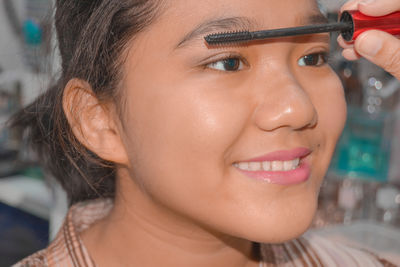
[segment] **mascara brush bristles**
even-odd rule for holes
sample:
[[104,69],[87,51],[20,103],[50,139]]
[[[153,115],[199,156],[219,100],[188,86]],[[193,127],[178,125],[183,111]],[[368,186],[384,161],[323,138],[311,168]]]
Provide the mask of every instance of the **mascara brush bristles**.
[[259,31],[252,32],[248,31],[244,31],[221,33],[211,34],[205,37],[205,39],[208,44],[213,46],[218,45],[231,44],[249,42],[255,40],[261,40],[271,38],[285,37],[292,36],[312,34],[318,33],[339,31],[340,32],[351,31],[353,27],[352,23],[348,22],[337,22],[339,23],[321,24],[304,26],[278,29]]
[[231,32],[221,33],[211,34],[205,37],[206,42],[210,45],[221,45],[231,43],[239,43],[246,42],[253,39],[253,37],[250,31],[240,31],[236,32]]

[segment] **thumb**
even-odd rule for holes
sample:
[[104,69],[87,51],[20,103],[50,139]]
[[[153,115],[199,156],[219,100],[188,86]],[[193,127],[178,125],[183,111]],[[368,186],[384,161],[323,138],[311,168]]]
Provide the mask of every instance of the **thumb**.
[[372,30],[363,33],[357,38],[354,44],[355,50],[362,56],[373,63],[381,67],[394,76],[398,79],[400,79],[400,40],[389,34],[382,31]]
[[367,15],[374,16],[381,16],[389,14],[396,11],[400,11],[400,1],[396,0],[362,0],[363,1],[359,1],[358,9],[363,13]]

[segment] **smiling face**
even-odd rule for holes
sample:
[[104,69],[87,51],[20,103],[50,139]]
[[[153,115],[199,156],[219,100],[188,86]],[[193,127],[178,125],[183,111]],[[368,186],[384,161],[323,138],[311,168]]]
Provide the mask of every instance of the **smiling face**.
[[120,131],[129,160],[128,180],[120,170],[118,193],[134,206],[131,212],[139,212],[167,228],[195,235],[203,230],[260,242],[279,242],[299,236],[310,224],[316,207],[319,188],[345,120],[345,105],[341,83],[324,59],[329,50],[329,35],[322,34],[271,40],[243,46],[219,47],[206,47],[203,37],[209,33],[248,29],[259,30],[303,25],[317,20],[321,17],[314,1],[308,0],[247,0],[175,0],[166,2],[165,10],[156,22],[133,41],[124,65],[122,124]]

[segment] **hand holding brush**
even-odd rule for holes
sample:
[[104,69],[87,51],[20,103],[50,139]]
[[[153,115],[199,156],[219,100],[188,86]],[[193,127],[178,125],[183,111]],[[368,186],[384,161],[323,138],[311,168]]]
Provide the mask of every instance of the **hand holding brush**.
[[[361,34],[355,41],[354,43],[345,42],[341,35],[338,39],[340,45],[344,48],[343,55],[347,60],[355,60],[362,57],[383,68],[398,79],[400,79],[400,40],[394,36],[382,31],[372,30]],[[357,0],[346,3],[341,10],[356,9],[364,14],[375,17],[384,16],[391,13],[400,11],[400,0],[385,0],[365,1]]]
[[278,38],[327,32],[340,32],[339,43],[345,50],[343,52],[344,57],[350,60],[354,60],[362,56],[392,73],[395,77],[400,78],[400,40],[395,37],[400,37],[400,0],[353,0],[344,5],[341,12],[339,22],[333,23],[310,25],[288,28],[254,31],[244,31],[220,33],[211,34],[205,37],[205,41],[211,46],[226,46],[247,43],[257,40],[264,40],[274,38]]

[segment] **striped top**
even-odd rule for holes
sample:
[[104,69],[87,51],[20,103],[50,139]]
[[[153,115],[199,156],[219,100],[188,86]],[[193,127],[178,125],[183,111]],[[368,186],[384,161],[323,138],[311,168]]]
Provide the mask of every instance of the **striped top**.
[[[346,246],[311,233],[307,233],[300,238],[280,245],[260,244],[260,251],[261,259],[260,266],[266,267],[271,266],[294,267],[310,266],[315,267],[329,267],[337,266],[342,267],[349,266],[354,267],[358,266],[367,267],[372,267],[376,266],[385,267],[393,267],[397,266],[368,252]],[[12,267],[41,267],[45,266],[52,267],[95,267],[96,265],[92,259],[78,234],[89,227],[94,223],[109,214],[113,206],[112,200],[106,199],[82,202],[75,205],[70,208],[63,225],[53,242],[45,249],[38,252],[16,264]]]

